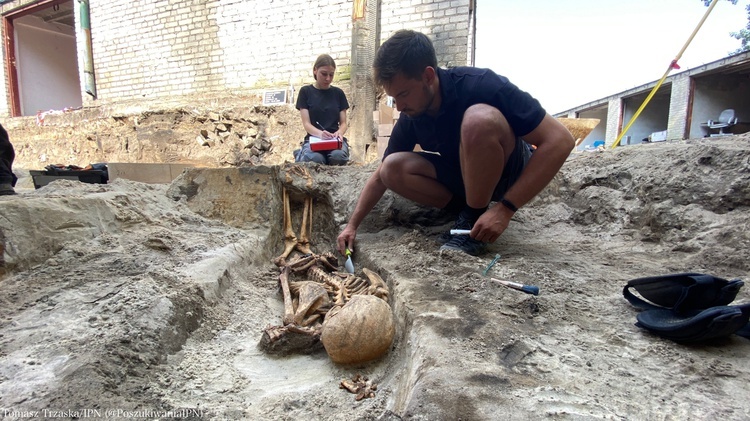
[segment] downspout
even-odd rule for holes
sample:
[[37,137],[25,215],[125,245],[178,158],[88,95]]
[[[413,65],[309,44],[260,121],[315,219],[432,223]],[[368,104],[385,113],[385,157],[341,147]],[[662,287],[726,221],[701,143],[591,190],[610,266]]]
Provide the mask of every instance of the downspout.
[[85,92],[90,95],[93,99],[97,99],[93,60],[92,41],[91,36],[89,0],[79,0],[80,6],[80,25],[85,37],[85,48],[83,60],[84,67],[85,87]]

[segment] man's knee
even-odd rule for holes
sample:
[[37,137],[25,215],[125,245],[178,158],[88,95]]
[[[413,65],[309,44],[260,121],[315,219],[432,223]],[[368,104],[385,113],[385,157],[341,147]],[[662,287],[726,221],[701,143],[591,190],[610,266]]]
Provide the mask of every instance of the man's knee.
[[414,158],[415,154],[411,152],[398,152],[390,155],[381,163],[380,174],[381,180],[388,189],[395,190],[404,183],[404,178],[408,172]]
[[407,184],[410,176],[422,176],[433,179],[437,179],[437,175],[436,170],[433,164],[418,153],[412,152],[397,152],[390,155],[384,159],[380,167],[380,178],[387,188],[398,192]]
[[464,115],[461,126],[461,140],[464,145],[491,140],[499,141],[503,145],[513,146],[515,142],[515,135],[507,120],[500,110],[487,104],[475,104],[467,109]]
[[392,189],[392,187],[396,182],[398,176],[396,175],[399,173],[398,164],[399,158],[398,160],[397,154],[392,154],[382,161],[379,172],[381,180],[387,188]]

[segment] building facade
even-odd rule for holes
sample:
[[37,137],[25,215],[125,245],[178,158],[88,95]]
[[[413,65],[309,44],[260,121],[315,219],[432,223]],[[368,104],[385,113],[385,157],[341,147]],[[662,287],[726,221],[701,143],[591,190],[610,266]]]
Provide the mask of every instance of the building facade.
[[[598,141],[604,141],[608,147],[616,143],[620,146],[657,141],[669,141],[744,133],[750,130],[750,52],[743,52],[668,76],[646,104],[647,99],[659,82],[654,81],[632,89],[590,102],[556,114],[556,117],[596,118],[600,120],[599,124],[579,147],[583,148]],[[736,122],[722,130],[713,129],[706,123],[718,121],[724,110],[732,110]],[[641,108],[640,114],[634,119]]]
[[[406,28],[424,32],[433,39],[441,66],[472,65],[474,60],[475,0],[191,0],[17,0],[4,2],[0,7],[3,18],[5,97],[0,103],[0,115],[11,117],[34,115],[44,110],[99,106],[126,101],[170,100],[208,96],[238,95],[273,89],[288,90],[288,103],[301,85],[312,83],[312,66],[318,54],[329,53],[337,63],[336,85],[341,86],[350,96],[353,124],[360,127],[355,136],[365,136],[370,130],[376,97],[370,75],[372,60],[378,45],[396,30]],[[365,143],[371,139],[356,139]]]

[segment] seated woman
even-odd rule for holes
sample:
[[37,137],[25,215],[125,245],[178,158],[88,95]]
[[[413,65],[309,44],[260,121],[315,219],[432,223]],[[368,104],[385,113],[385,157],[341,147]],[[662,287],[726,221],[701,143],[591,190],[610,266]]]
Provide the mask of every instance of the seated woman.
[[[313,68],[314,83],[301,88],[298,95],[296,106],[300,111],[302,122],[307,134],[300,150],[295,151],[295,162],[315,162],[320,164],[339,165],[345,165],[349,159],[349,146],[344,134],[347,130],[346,111],[349,107],[347,99],[343,91],[339,88],[331,85],[336,67],[334,60],[327,53],[318,57]],[[310,136],[325,140],[336,139],[341,141],[341,146],[337,149],[313,151],[310,145]]]

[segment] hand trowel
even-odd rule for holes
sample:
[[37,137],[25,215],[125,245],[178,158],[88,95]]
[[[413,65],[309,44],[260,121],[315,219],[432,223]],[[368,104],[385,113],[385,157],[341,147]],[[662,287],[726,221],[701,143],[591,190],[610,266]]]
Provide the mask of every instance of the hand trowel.
[[351,257],[352,252],[351,252],[347,247],[346,252],[347,259],[345,263],[345,268],[348,273],[353,274],[354,272],[354,266]]

